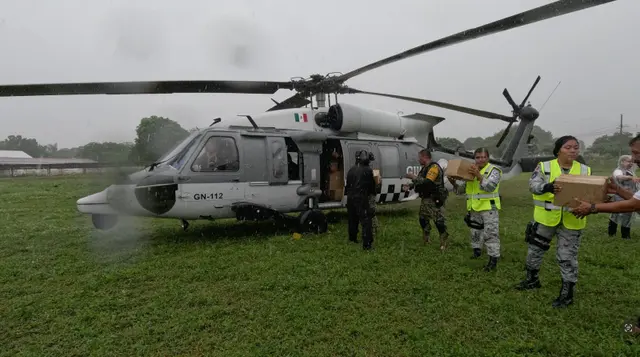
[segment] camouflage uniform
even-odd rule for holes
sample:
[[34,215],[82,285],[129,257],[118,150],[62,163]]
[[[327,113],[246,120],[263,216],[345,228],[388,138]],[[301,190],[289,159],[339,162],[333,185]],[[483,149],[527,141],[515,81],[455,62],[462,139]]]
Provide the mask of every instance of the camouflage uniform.
[[369,204],[370,210],[372,217],[372,234],[373,240],[374,242],[377,236],[378,222],[376,214],[376,195],[369,195]]
[[[577,258],[582,234],[582,230],[572,230],[565,227],[562,222],[554,227],[550,227],[540,224],[537,225],[536,232],[531,232],[545,238],[550,242],[553,236],[557,236],[557,243],[556,258],[560,268],[562,278],[564,281],[576,283],[578,278],[578,262]],[[535,271],[539,271],[545,252],[542,248],[529,242],[528,247],[528,252],[526,261],[527,267]],[[535,194],[542,194],[544,185],[548,183],[547,178],[538,168],[533,173],[529,181],[530,191]],[[569,170],[562,168],[562,174],[568,174]],[[562,214],[572,214],[566,211]]]
[[[471,246],[474,251],[474,258],[480,255],[483,245],[486,245],[487,253],[490,257],[500,257],[499,217],[499,211],[495,204],[491,203],[491,210],[483,211],[469,211],[471,221],[485,225],[483,230],[471,228]],[[497,168],[492,168],[487,177],[480,182],[480,188],[486,192],[493,192],[501,181],[501,173]],[[456,189],[456,193],[464,193],[466,188],[466,183],[464,180],[462,184],[457,185]]]
[[[562,280],[562,288],[559,297],[552,303],[553,307],[565,307],[573,302],[573,287],[578,281],[578,254],[581,241],[582,229],[570,229],[564,226],[563,221],[554,226],[547,226],[533,221],[527,228],[528,251],[526,261],[527,277],[515,287],[519,290],[526,290],[542,287],[538,275],[544,256],[549,247],[553,236],[557,235],[556,259],[560,269]],[[529,181],[530,191],[535,195],[542,195],[546,184],[550,183],[548,177],[549,171],[542,172],[540,168],[541,162],[533,173]],[[562,174],[569,174],[569,169],[560,168]],[[563,209],[562,215],[571,214],[569,209]],[[581,170],[589,170],[587,166],[581,164]]]
[[[437,207],[435,200],[431,195],[421,195],[421,201],[419,213],[420,224],[423,230],[423,234],[425,243],[430,241],[431,226],[430,221],[434,221],[434,223],[439,232],[440,236],[441,249],[445,249],[447,241],[448,235],[444,213],[444,207]],[[432,163],[426,166],[423,166],[416,178],[412,179],[412,185],[416,188],[425,185],[428,181],[432,181],[427,176],[427,169],[432,165],[438,168],[438,177],[433,181],[438,189],[444,188],[444,172],[437,163]]]

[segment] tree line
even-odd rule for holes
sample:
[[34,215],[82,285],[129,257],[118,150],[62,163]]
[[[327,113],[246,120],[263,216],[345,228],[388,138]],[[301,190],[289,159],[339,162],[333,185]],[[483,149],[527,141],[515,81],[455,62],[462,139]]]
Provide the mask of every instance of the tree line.
[[[186,137],[195,129],[187,130],[171,119],[159,116],[151,116],[142,118],[136,129],[136,136],[134,142],[91,142],[79,147],[69,148],[58,148],[57,144],[40,144],[35,138],[27,138],[20,135],[10,135],[4,140],[0,142],[0,150],[20,150],[34,157],[65,158],[80,158],[89,159],[99,162],[122,164],[148,164],[156,160],[163,154],[167,152]],[[585,149],[584,142],[580,142],[582,154],[589,160],[608,160],[616,158],[621,154],[628,153],[628,142],[635,134],[628,132],[618,132],[596,138],[592,145]],[[516,131],[518,124],[514,124],[500,147],[496,149],[496,145],[504,130],[499,131],[488,137],[471,137],[461,141],[455,138],[447,137],[440,137],[435,140],[442,145],[452,149],[473,150],[482,146],[489,148],[492,156],[499,158]],[[532,132],[534,138],[529,145],[529,156],[545,156],[552,155],[553,146],[556,139],[552,133],[543,129],[535,125]]]
[[[636,134],[624,131],[603,135],[595,139],[593,143],[587,147],[584,142],[578,137],[582,155],[588,160],[606,161],[616,159],[622,154],[628,154],[628,143]],[[496,145],[503,134],[505,129],[499,131],[488,137],[470,137],[463,141],[449,137],[443,137],[435,139],[440,145],[454,149],[473,150],[479,147],[487,147],[493,157],[500,157],[515,133],[517,128],[515,123],[498,149]],[[549,131],[547,131],[538,126],[534,126],[532,133],[534,138],[530,141],[528,153],[529,156],[552,156],[554,144],[558,138]]]
[[26,138],[19,135],[10,135],[4,140],[0,142],[0,150],[20,150],[33,157],[56,158],[83,158],[100,162],[120,164],[149,164],[170,150],[178,143],[188,136],[193,129],[187,130],[176,122],[168,118],[157,116],[152,116],[141,119],[136,128],[136,136],[134,142],[91,142],[79,147],[67,148],[58,148],[58,144],[40,144],[35,138]]

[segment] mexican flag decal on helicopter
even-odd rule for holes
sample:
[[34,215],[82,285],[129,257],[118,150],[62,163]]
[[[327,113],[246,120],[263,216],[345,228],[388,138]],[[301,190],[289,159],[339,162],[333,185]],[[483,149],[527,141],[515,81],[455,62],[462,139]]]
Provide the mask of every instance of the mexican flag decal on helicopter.
[[295,120],[296,122],[300,122],[302,120],[303,122],[307,122],[308,120],[307,114],[306,113],[300,114],[296,113],[294,114]]

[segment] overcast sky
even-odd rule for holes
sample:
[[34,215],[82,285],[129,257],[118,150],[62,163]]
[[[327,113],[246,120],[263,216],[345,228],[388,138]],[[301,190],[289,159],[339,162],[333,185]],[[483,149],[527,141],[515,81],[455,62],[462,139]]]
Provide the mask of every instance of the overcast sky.
[[[87,0],[19,0],[0,3],[0,81],[4,84],[59,82],[199,79],[283,80],[315,73],[346,72],[417,45],[551,2],[547,0],[396,0],[392,1],[336,0],[313,1],[307,0],[171,0],[103,1]],[[562,82],[542,111],[537,124],[557,135],[572,134],[589,143],[597,136],[617,130],[621,112],[628,131],[640,131],[640,119],[635,114],[640,78],[638,50],[633,40],[639,31],[640,0],[619,0],[612,3],[478,39],[407,59],[357,76],[345,84],[361,89],[444,101],[510,115],[510,107],[501,93],[506,86],[518,104],[539,74],[543,78],[529,100],[539,109],[558,83]],[[91,141],[132,141],[140,118],[151,115],[168,116],[186,128],[207,125],[217,116],[263,112],[273,105],[268,95],[182,94],[178,95],[15,97],[0,98],[0,139],[15,133],[36,138],[41,144],[58,143],[58,148],[82,145]],[[420,112],[444,116],[447,120],[436,127],[436,137],[488,136],[504,127],[505,123],[404,101],[361,95],[344,95],[338,100],[406,114]],[[281,90],[272,97],[277,100],[290,96],[293,92]]]

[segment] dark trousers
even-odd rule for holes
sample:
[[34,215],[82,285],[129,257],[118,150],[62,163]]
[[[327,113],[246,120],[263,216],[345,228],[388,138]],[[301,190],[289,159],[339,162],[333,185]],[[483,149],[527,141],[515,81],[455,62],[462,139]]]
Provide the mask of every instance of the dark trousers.
[[356,242],[358,233],[359,224],[362,224],[362,233],[363,249],[370,249],[372,245],[373,241],[372,215],[370,209],[367,197],[359,198],[349,196],[347,205],[348,217],[348,228],[349,240]]
[[[617,232],[617,230],[618,224],[611,220],[609,220],[608,232],[609,236],[615,236]],[[622,238],[626,239],[630,239],[630,227],[626,227],[622,226],[620,228]]]

